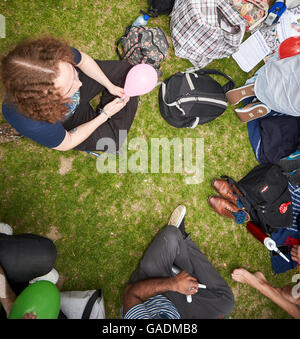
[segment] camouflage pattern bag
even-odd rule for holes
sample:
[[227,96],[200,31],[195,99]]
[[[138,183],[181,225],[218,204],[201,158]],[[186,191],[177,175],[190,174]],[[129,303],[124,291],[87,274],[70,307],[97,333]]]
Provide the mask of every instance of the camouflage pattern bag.
[[[125,35],[118,40],[116,48],[117,55],[118,55],[120,60],[124,60],[128,62],[133,65],[144,63],[149,64],[157,70],[159,69],[161,63],[167,55],[169,46],[165,33],[159,28],[151,28],[143,26],[129,26],[126,30]],[[122,56],[119,51],[118,47],[121,42],[124,52]]]

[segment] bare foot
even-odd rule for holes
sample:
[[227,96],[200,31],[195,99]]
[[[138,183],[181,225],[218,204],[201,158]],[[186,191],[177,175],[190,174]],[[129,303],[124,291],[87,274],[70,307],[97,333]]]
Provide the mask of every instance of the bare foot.
[[232,279],[238,282],[244,283],[256,288],[262,283],[267,283],[267,281],[264,275],[260,272],[256,272],[253,274],[247,271],[246,269],[242,268],[237,268],[239,269],[235,269],[232,273]]
[[243,268],[239,268],[234,270],[231,275],[233,280],[235,280],[235,281],[247,284],[249,284],[249,280],[250,281],[256,278],[255,277],[255,276]]
[[275,288],[269,284],[264,276],[261,272],[256,272],[253,274],[249,273],[246,269],[240,268],[236,269],[232,272],[232,279],[238,282],[247,284],[252,287],[257,289],[257,290],[275,303],[282,308],[288,313],[295,318],[300,319],[300,312],[299,307],[295,305],[295,299],[290,300],[291,294],[291,290],[288,288],[278,289],[280,288]]
[[267,282],[267,280],[262,272],[258,271],[253,274],[258,278],[258,279],[262,281]]

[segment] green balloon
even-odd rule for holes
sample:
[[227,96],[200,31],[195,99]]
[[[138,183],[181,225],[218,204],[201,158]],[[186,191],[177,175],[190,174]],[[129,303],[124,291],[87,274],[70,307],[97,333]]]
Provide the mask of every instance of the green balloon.
[[10,313],[8,317],[10,319],[22,319],[25,313],[30,313],[32,312],[36,315],[37,319],[56,319],[58,316],[60,308],[60,295],[58,290],[56,286],[52,283],[48,281],[38,281],[24,289],[15,301],[13,305]]

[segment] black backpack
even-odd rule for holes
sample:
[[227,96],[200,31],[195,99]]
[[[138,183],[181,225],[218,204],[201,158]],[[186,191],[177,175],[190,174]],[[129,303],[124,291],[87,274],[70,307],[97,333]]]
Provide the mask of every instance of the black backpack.
[[148,11],[147,13],[153,17],[157,17],[158,15],[169,14],[170,14],[173,8],[175,1],[176,0],[148,0],[149,6]]
[[[172,126],[180,128],[186,127],[193,128],[200,124],[206,123],[215,119],[223,113],[227,107],[227,100],[225,94],[228,90],[234,88],[234,82],[231,77],[220,71],[212,69],[207,69],[191,68],[183,72],[179,72],[173,75],[162,83],[159,93],[159,102],[160,112],[163,118]],[[220,75],[230,80],[223,86],[209,76],[211,74]]]
[[248,174],[237,183],[231,178],[227,176],[222,176],[222,179],[226,179],[231,186],[236,186],[242,194],[239,196],[245,208],[248,212],[253,222],[257,225],[265,232],[270,234],[280,228],[290,227],[293,222],[293,211],[290,193],[288,187],[288,182],[287,177],[283,175],[282,170],[278,165],[268,164],[262,164],[252,169]]

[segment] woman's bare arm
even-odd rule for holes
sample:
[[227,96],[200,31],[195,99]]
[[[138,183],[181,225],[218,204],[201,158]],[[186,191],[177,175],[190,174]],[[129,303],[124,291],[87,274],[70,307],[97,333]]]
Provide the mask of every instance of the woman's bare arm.
[[111,94],[117,96],[122,97],[124,96],[124,92],[123,88],[116,86],[109,80],[101,69],[95,61],[95,60],[88,55],[82,52],[80,52],[82,57],[81,61],[77,66],[81,71],[91,78],[95,80],[105,87]]
[[130,97],[126,97],[122,102],[119,98],[114,99],[114,100],[106,105],[104,109],[107,114],[107,117],[105,114],[101,114],[92,120],[88,121],[89,122],[84,123],[70,131],[67,131],[64,139],[61,144],[53,148],[53,149],[61,151],[67,151],[72,149],[80,144],[85,140],[101,125],[106,122],[108,118],[119,112],[127,103]]

